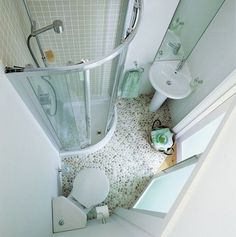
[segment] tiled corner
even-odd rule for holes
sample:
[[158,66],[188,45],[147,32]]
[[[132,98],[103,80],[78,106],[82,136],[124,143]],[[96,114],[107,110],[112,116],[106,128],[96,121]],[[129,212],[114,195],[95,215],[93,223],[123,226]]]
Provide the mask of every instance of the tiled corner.
[[77,173],[84,168],[97,168],[104,170],[110,181],[110,191],[108,196],[104,203],[108,205],[110,212],[111,212],[117,207],[130,208],[135,202],[149,182],[152,177],[157,171],[166,156],[152,148],[149,142],[149,137],[153,121],[158,117],[164,125],[170,126],[171,121],[167,104],[165,104],[155,113],[149,112],[149,104],[152,96],[143,96],[133,99],[120,99],[117,104],[118,114],[118,121],[116,130],[114,135],[107,145],[105,147],[98,151],[89,155],[71,156],[62,158],[63,163],[67,170],[63,172],[62,176],[63,184],[63,193],[66,197],[70,193],[73,181]]

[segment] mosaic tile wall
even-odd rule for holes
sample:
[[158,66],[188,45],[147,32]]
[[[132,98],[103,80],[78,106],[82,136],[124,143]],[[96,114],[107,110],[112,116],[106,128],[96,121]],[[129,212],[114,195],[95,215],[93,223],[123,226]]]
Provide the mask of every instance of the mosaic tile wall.
[[[64,32],[61,34],[55,34],[53,30],[51,30],[39,35],[40,42],[44,51],[49,50],[53,50],[56,60],[48,65],[66,65],[68,61],[71,61],[77,63],[84,59],[94,60],[104,56],[121,43],[126,10],[128,1],[124,0],[68,0],[27,0],[27,1],[32,17],[36,22],[38,28],[51,24],[54,20],[59,19],[63,21],[64,27]],[[106,64],[91,71],[91,85],[92,95],[99,96],[97,95],[107,96],[110,92],[111,77],[113,65],[111,61]],[[40,56],[37,61],[41,61]]]
[[26,29],[30,29],[27,21],[25,13],[23,8],[22,1],[2,0],[0,2],[0,20],[1,24],[0,29],[0,58],[4,65],[12,66],[13,65],[24,66],[28,63],[32,63],[31,57],[27,48],[26,41],[27,35],[28,33]]
[[92,154],[85,156],[85,155],[66,157],[62,157],[63,166],[67,168],[62,175],[63,185],[63,192],[66,197],[69,194],[72,188],[73,181],[77,173],[84,168],[97,168],[104,170],[110,181],[110,192],[104,203],[108,205],[111,212],[117,207],[131,208],[135,201],[140,195],[152,177],[158,170],[158,169],[166,157],[166,156],[152,148],[149,143],[149,136],[153,122],[157,117],[161,120],[163,124],[169,126],[171,125],[171,121],[167,104],[165,104],[159,109],[157,113],[150,113],[148,107],[152,97],[143,95],[134,99],[122,99],[117,102],[118,116],[118,124],[114,135],[108,144],[100,150]]
[[36,21],[37,28],[40,28],[50,24],[55,20],[58,19],[62,20],[64,25],[64,32],[61,34],[55,34],[52,29],[40,35],[40,39],[43,49],[52,49],[58,57],[55,63],[58,65],[65,65],[69,59],[77,63],[82,58],[87,58],[91,60],[100,57],[114,49],[120,42],[122,34],[124,17],[127,1],[107,0],[46,0],[27,0],[27,1],[32,18]]

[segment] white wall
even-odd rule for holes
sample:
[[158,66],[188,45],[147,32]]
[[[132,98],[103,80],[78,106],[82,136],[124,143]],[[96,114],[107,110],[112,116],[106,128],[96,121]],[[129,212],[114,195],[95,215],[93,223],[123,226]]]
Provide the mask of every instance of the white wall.
[[150,235],[150,236],[154,237],[159,237],[162,229],[163,221],[164,221],[163,216],[159,217],[158,215],[154,216],[147,214],[135,211],[136,210],[129,210],[121,208],[117,208],[115,212],[118,216],[122,217],[122,218],[130,223],[135,226],[137,226]]
[[188,137],[180,141],[178,139],[176,142],[178,145],[181,152],[178,158],[182,160],[181,161],[189,158],[197,154],[199,154],[203,153],[214,135],[217,129],[225,115],[224,113],[219,115],[214,115],[214,118],[211,118],[211,121],[203,126],[197,128],[195,133],[192,134]]
[[176,125],[180,121],[214,89],[218,85],[223,81],[226,77],[236,66],[236,37],[235,18],[236,2],[233,0],[227,0],[224,4],[203,36],[190,56],[188,61],[193,78],[198,77],[205,82],[199,87],[199,89],[185,99],[177,100],[169,100],[169,104],[173,125]]
[[[36,236],[34,237],[50,236],[52,227],[51,206],[51,198],[58,194],[57,170],[59,163],[59,155],[14,89],[4,74],[1,64],[0,70],[0,172],[0,185],[1,189],[0,204],[0,236],[15,237]],[[26,15],[22,8],[22,1],[16,1],[0,0],[0,19],[1,23],[0,32],[0,63],[9,66],[16,65],[23,66],[28,63],[33,62],[26,45],[27,30],[31,29],[26,22]]]
[[153,61],[157,51],[161,43],[169,24],[179,1],[180,0],[144,0],[144,10],[140,26],[138,31],[135,37],[129,47],[126,60],[125,66],[125,70],[135,67],[133,61],[137,61],[139,65],[143,67],[145,71],[143,73],[141,86],[140,93],[144,94],[148,94],[154,92],[154,91],[148,79],[148,75],[150,66]]
[[236,142],[236,136],[235,138],[236,128],[235,124],[236,118],[236,99],[234,95],[234,108],[232,113],[226,120],[222,130],[218,134],[214,143],[206,152],[200,161],[203,161],[190,187],[184,197],[181,201],[177,209],[173,214],[164,232],[161,236],[164,237],[183,237],[187,236],[196,237],[207,237],[212,236],[219,237],[223,236],[232,237],[236,236],[236,227],[235,223],[236,217],[236,206],[235,202],[236,198],[236,190],[235,185],[236,175],[235,171],[236,163],[235,155],[233,153]]
[[145,237],[151,237],[149,234],[126,221],[126,220],[114,214],[108,219],[106,224],[102,224],[100,219],[98,222],[97,220],[89,221],[88,226],[85,228],[71,231],[63,232],[55,234],[55,237],[90,237],[94,236],[99,237]]
[[59,163],[58,159],[59,155],[50,142],[40,127],[26,107],[4,74],[1,69],[0,76],[0,109],[1,113],[0,120],[0,183],[1,190],[0,203],[0,236],[13,237],[35,236],[34,237],[50,236],[52,227],[51,206],[51,198],[57,195],[57,170]]

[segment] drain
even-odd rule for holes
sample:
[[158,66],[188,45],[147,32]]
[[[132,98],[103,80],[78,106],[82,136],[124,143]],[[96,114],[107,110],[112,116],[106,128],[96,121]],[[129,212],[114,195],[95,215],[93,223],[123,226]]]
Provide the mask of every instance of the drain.
[[171,85],[173,83],[169,80],[167,81],[166,82],[167,85]]

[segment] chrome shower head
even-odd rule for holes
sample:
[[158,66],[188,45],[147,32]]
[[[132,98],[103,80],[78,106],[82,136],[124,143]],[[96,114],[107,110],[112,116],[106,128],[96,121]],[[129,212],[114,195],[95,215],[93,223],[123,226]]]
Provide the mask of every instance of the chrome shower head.
[[60,20],[54,20],[52,24],[44,27],[40,29],[36,30],[34,30],[31,34],[34,38],[37,35],[52,29],[54,29],[55,33],[62,33],[64,31],[63,22]]
[[27,41],[27,45],[31,55],[37,67],[40,67],[38,62],[37,61],[33,52],[30,45],[30,40],[31,38],[36,36],[40,34],[49,30],[54,29],[55,32],[58,33],[62,33],[64,29],[63,24],[64,23],[60,20],[54,20],[52,24],[44,27],[40,29],[36,30],[32,30],[31,34],[28,36]]
[[60,20],[54,20],[53,23],[53,28],[56,34],[57,33],[62,33],[64,31],[63,22]]

